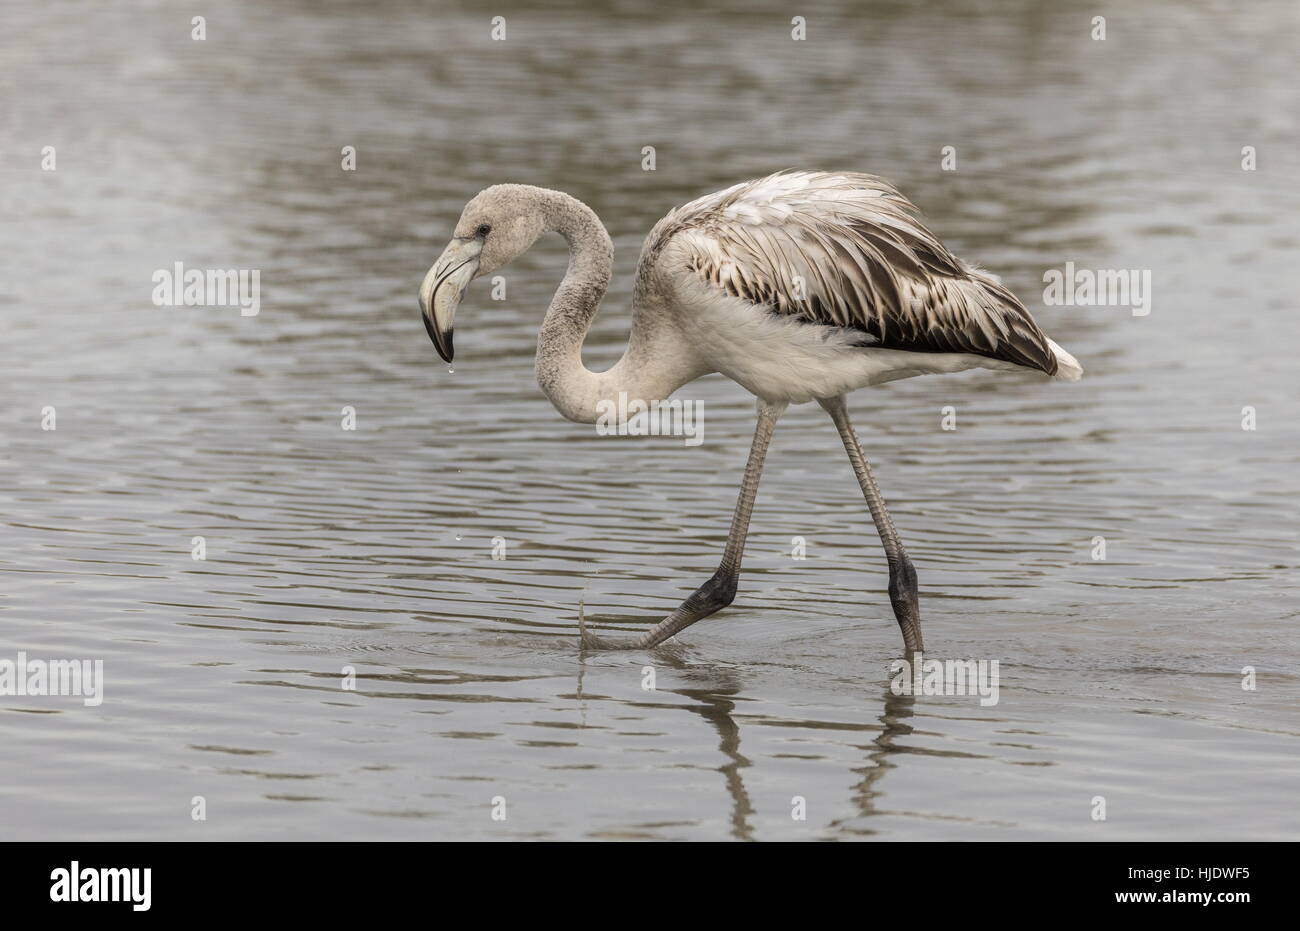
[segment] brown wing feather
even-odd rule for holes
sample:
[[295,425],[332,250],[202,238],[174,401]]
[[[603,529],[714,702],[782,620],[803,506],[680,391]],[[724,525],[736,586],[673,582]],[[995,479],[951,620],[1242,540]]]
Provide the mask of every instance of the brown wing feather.
[[692,270],[726,293],[808,322],[861,330],[876,347],[922,352],[974,353],[1057,374],[1057,360],[1044,335],[1019,300],[994,277],[954,257],[919,219],[917,209],[885,180],[869,175],[852,173],[782,172],[694,201],[666,216],[650,235],[642,261],[651,260],[671,237],[687,245]]

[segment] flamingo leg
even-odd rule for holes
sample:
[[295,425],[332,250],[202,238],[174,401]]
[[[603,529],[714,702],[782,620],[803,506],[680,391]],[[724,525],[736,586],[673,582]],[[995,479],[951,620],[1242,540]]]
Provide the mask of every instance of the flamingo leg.
[[848,415],[843,396],[818,400],[835,423],[860,485],[884,548],[889,568],[889,593],[892,606],[903,635],[905,648],[909,653],[923,650],[916,572],[898,537],[897,532]]
[[587,632],[584,618],[580,615],[580,642],[583,649],[650,648],[655,647],[697,621],[713,614],[732,603],[736,592],[743,551],[763,464],[776,423],[786,407],[785,403],[772,404],[759,399],[757,406],[757,424],[721,564],[712,577],[694,592],[675,610],[644,635],[636,639],[618,640],[594,636]]

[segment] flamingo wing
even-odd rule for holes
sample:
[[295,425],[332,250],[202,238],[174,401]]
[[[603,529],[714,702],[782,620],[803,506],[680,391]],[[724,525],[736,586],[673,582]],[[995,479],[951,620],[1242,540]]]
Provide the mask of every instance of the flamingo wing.
[[1047,338],[1018,299],[993,276],[956,258],[919,219],[919,210],[885,180],[867,174],[788,171],[737,185],[687,204],[666,216],[650,235],[642,262],[652,258],[670,238],[686,248],[688,270],[723,292],[778,313],[813,323],[862,331],[866,346],[921,352],[973,353],[1057,375],[1058,360]]

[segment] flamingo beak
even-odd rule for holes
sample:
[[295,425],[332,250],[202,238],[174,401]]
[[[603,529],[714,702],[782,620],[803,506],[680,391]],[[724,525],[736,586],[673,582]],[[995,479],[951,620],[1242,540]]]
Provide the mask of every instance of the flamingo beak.
[[419,291],[421,313],[426,329],[440,357],[449,364],[454,358],[453,334],[455,313],[467,286],[478,271],[482,241],[476,238],[454,238],[426,275]]

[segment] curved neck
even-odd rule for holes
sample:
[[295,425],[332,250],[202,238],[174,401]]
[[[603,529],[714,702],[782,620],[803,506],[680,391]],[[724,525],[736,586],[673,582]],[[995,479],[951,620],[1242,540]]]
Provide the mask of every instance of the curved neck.
[[582,364],[582,345],[610,281],[613,262],[613,243],[596,214],[579,200],[561,192],[547,191],[543,205],[546,229],[560,233],[568,242],[570,253],[567,271],[552,299],[540,330],[535,363],[538,384],[556,409],[568,419],[589,424],[597,421],[596,403],[607,399],[617,401],[620,392],[645,400],[662,400],[691,378],[680,375],[682,358],[661,319],[635,308],[629,344],[620,362],[604,373],[593,373]]

